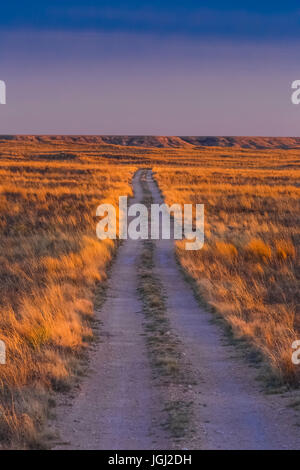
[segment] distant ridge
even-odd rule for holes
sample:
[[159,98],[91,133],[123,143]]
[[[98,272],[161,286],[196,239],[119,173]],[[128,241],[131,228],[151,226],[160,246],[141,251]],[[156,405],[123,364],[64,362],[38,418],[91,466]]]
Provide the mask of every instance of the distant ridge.
[[300,137],[239,137],[191,136],[161,136],[101,135],[35,135],[0,135],[0,143],[7,140],[23,142],[52,143],[64,142],[69,143],[85,143],[103,145],[130,146],[138,147],[159,148],[186,148],[217,147],[229,147],[251,149],[300,149]]

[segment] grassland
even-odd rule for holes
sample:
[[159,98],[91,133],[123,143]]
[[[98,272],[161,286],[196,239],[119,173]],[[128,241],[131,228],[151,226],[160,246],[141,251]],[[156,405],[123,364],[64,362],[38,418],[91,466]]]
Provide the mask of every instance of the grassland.
[[280,380],[294,382],[299,379],[299,370],[291,363],[292,341],[299,337],[300,318],[299,305],[299,260],[300,220],[299,155],[297,151],[267,151],[207,149],[200,154],[198,164],[187,159],[186,166],[155,167],[155,175],[168,203],[205,203],[205,247],[199,251],[185,251],[182,241],[177,243],[177,254],[182,267],[196,283],[198,291],[202,298],[227,321],[236,337],[246,339],[267,361],[273,372]]
[[273,373],[281,380],[295,383],[298,379],[298,370],[291,362],[291,342],[299,336],[300,322],[299,303],[299,148],[272,149],[242,148],[237,140],[232,147],[204,147],[200,142],[186,141],[183,146],[176,140],[161,139],[155,148],[155,139],[146,147],[139,147],[140,139],[130,141],[132,146],[124,139],[117,141],[93,138],[20,137],[0,139],[0,231],[1,235],[0,258],[0,339],[5,341],[8,353],[6,366],[0,366],[0,441],[4,447],[12,446],[22,448],[43,446],[42,433],[50,409],[53,393],[71,387],[76,374],[80,373],[82,355],[93,337],[92,320],[96,285],[105,282],[107,268],[116,246],[112,241],[100,242],[96,237],[96,207],[103,202],[116,202],[119,195],[131,194],[130,179],[137,167],[152,167],[167,203],[205,203],[205,246],[200,252],[185,252],[181,243],[177,244],[178,258],[183,268],[194,281],[200,296],[222,316],[237,338],[243,338],[257,350],[267,362]]
[[58,154],[45,146],[41,150],[36,143],[23,150],[19,145],[16,154],[12,148],[5,148],[0,160],[0,230],[1,234],[0,265],[1,298],[0,303],[0,338],[5,341],[7,350],[7,365],[0,368],[0,440],[4,446],[25,447],[38,447],[43,445],[43,427],[52,402],[51,392],[69,389],[80,368],[82,354],[93,337],[92,320],[95,285],[105,281],[107,268],[115,248],[114,242],[110,240],[100,242],[95,236],[96,208],[101,202],[115,202],[120,194],[131,194],[130,180],[135,168],[131,166],[108,165],[100,159],[80,153],[75,154],[62,151]]

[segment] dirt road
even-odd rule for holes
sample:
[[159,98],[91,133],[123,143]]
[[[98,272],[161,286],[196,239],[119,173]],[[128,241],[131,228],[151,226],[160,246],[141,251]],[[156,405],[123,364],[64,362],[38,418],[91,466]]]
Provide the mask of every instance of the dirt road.
[[[157,421],[160,417],[159,402],[157,391],[152,382],[152,373],[147,356],[142,324],[143,320],[141,303],[137,293],[137,265],[142,246],[139,241],[127,240],[120,247],[112,268],[107,289],[107,298],[100,311],[96,312],[97,318],[101,321],[100,342],[95,350],[91,355],[89,375],[82,383],[79,393],[71,406],[61,406],[58,412],[58,430],[62,441],[55,447],[59,449],[154,449],[161,446],[167,449],[169,445],[165,436]],[[135,196],[131,203],[140,202],[143,196],[138,172],[134,177],[133,184]]]
[[[184,279],[175,259],[173,240],[159,240],[155,243],[154,258],[155,262],[154,271],[162,284],[166,298],[167,314],[172,330],[179,339],[184,355],[191,366],[196,380],[189,390],[189,397],[193,407],[194,436],[186,441],[181,439],[176,443],[160,425],[163,414],[160,388],[154,380],[147,351],[141,302],[137,291],[138,281],[138,265],[142,245],[140,241],[126,240],[120,248],[111,272],[108,288],[108,296],[102,308],[96,314],[101,321],[100,342],[91,354],[89,375],[83,380],[79,392],[70,406],[59,406],[56,426],[61,438],[55,449],[166,449],[174,447],[180,448],[219,449],[278,449],[299,448],[299,434],[294,411],[286,407],[290,396],[264,395],[256,379],[256,371],[243,360],[237,357],[233,346],[227,345],[221,328],[212,322],[212,316],[201,308],[195,299],[192,289]],[[146,174],[147,183],[154,202],[161,203],[162,199],[150,169]],[[143,191],[140,171],[133,178],[135,196],[132,203],[143,201]]]

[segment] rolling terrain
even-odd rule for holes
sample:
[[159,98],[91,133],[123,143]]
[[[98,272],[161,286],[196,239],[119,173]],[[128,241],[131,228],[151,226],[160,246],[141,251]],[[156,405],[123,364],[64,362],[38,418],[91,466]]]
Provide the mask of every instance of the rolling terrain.
[[[6,341],[8,362],[0,370],[0,441],[3,448],[133,448],[299,448],[296,430],[299,423],[299,368],[291,362],[291,342],[300,335],[299,291],[299,172],[300,138],[107,136],[0,136],[0,198],[1,266],[0,271],[1,301],[0,339]],[[100,242],[96,236],[96,208],[102,201],[117,204],[119,195],[134,196],[137,202],[205,203],[205,245],[199,252],[185,252],[181,242],[159,240],[155,242],[127,241],[121,245],[111,240]]]

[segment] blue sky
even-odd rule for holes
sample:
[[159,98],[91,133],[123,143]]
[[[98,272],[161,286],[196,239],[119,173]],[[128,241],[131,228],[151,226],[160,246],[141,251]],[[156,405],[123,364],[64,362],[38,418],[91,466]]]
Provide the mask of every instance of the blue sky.
[[298,55],[300,40],[300,4],[293,1],[276,3],[263,1],[150,1],[97,1],[56,0],[52,1],[14,1],[1,5],[0,26],[0,78],[7,83],[7,105],[0,107],[0,133],[66,133],[238,135],[299,135],[299,108],[290,103],[290,86],[292,81],[300,78]]
[[0,25],[5,28],[32,28],[40,30],[55,29],[88,31],[93,30],[100,31],[142,33],[148,32],[166,35],[172,33],[190,36],[198,36],[248,38],[256,39],[261,38],[292,38],[299,37],[300,15],[300,9],[299,2],[293,1],[286,2],[246,1],[194,1],[190,0],[182,1],[174,0],[160,1],[156,0],[148,1],[138,0],[132,1],[51,0],[53,1],[11,1],[1,6]]

